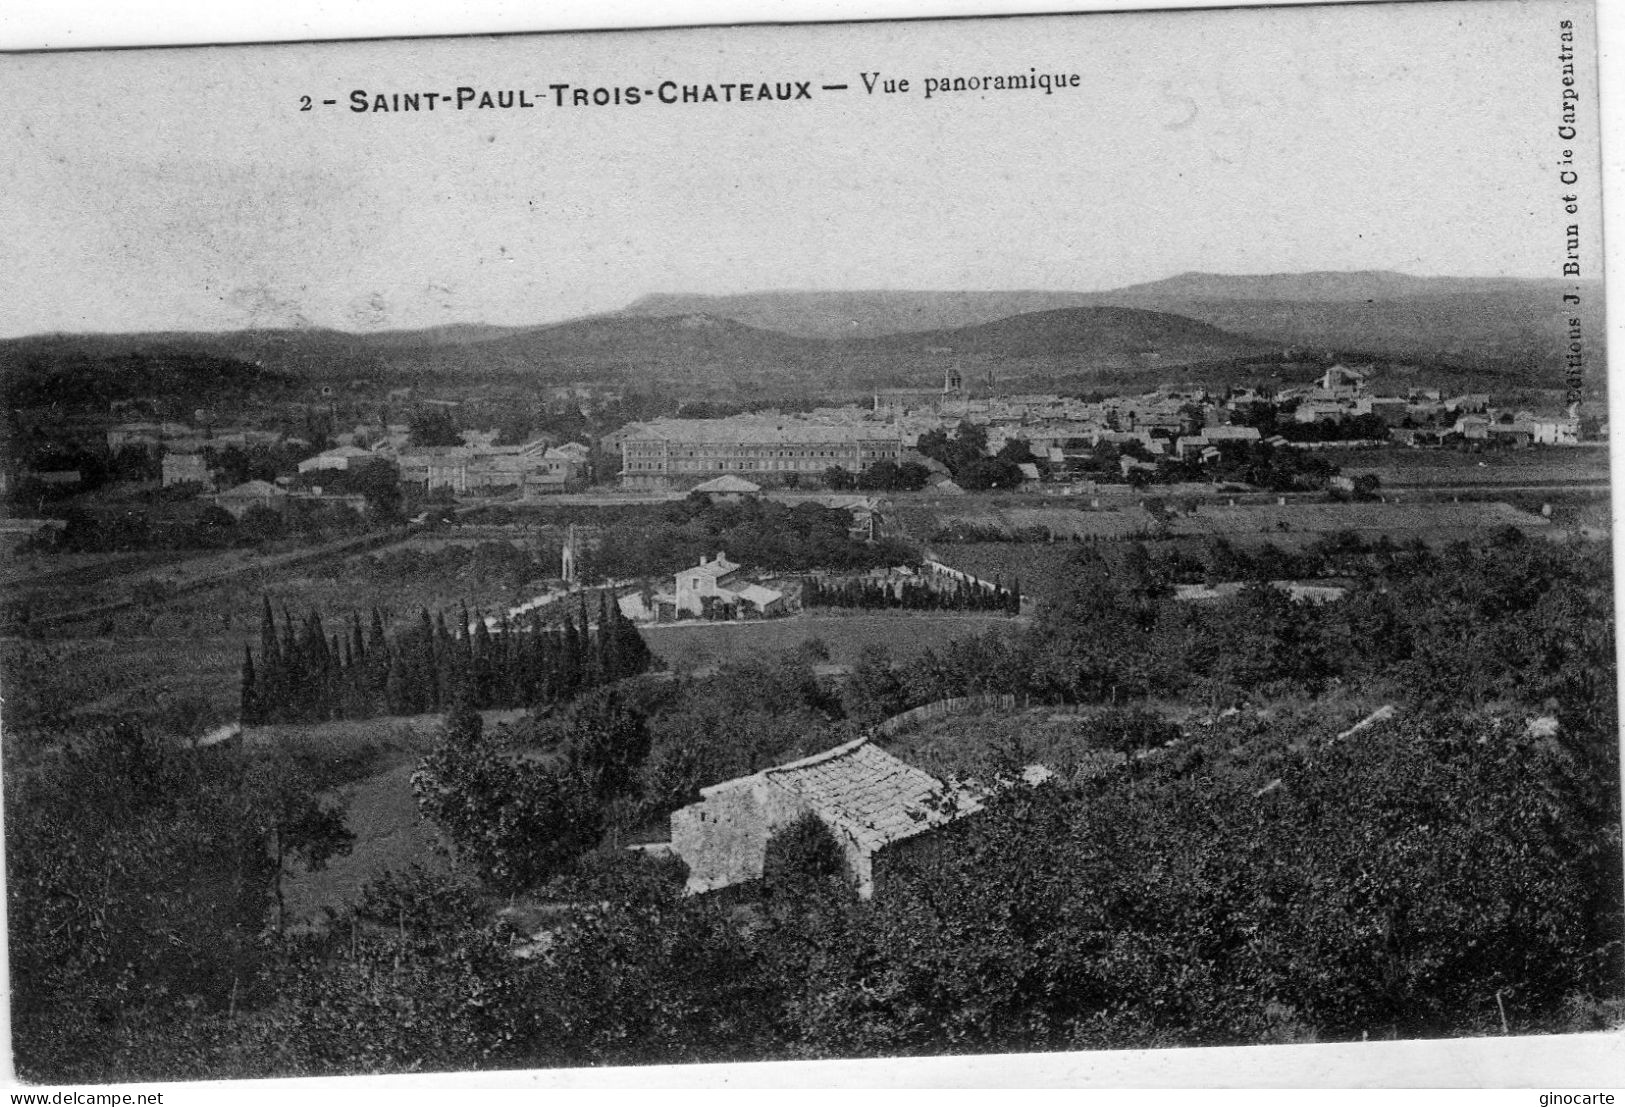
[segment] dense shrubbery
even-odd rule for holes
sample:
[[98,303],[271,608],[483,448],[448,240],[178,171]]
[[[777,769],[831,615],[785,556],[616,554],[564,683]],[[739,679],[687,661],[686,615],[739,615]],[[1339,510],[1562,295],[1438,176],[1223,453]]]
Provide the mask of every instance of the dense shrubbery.
[[338,811],[318,797],[318,790],[338,782],[323,765],[285,750],[274,760],[221,747],[190,751],[135,727],[120,724],[86,735],[47,764],[5,773],[8,921],[14,1056],[20,1073],[33,1079],[86,1082],[119,1078],[131,1061],[113,1062],[116,1035],[145,1022],[157,1039],[190,1018],[267,1002],[268,927],[279,924],[284,865],[316,869],[349,848],[350,836]]
[[838,491],[855,489],[865,491],[893,492],[898,491],[917,491],[925,487],[932,475],[929,468],[916,462],[899,463],[889,460],[881,460],[855,474],[841,466],[831,466],[824,472],[823,481],[826,488]]
[[[1173,582],[1202,572],[1185,556],[1159,557],[1133,545],[1114,567],[1090,547],[1080,547],[1065,575],[1065,586],[1029,632],[962,640],[948,651],[923,653],[903,674],[914,703],[974,692],[1010,692],[1052,702],[1114,702],[1147,695],[1186,696],[1219,704],[1360,686],[1404,702],[1474,704],[1502,699],[1594,718],[1612,707],[1612,594],[1608,547],[1528,541],[1509,530],[1482,551],[1459,545],[1444,550],[1330,540],[1295,556],[1265,549],[1247,555],[1218,543],[1210,548],[1226,562],[1207,573],[1231,580],[1237,572],[1258,580],[1234,598],[1204,604],[1172,601]],[[1322,605],[1297,603],[1262,581],[1302,575],[1309,569],[1337,572],[1350,589],[1340,602]]]
[[64,528],[54,539],[42,534],[38,540],[53,542],[56,548],[75,553],[150,550],[216,549],[252,546],[293,537],[310,544],[358,534],[368,527],[368,519],[344,503],[294,500],[281,511],[255,506],[239,518],[211,503],[183,498],[152,503],[143,501],[135,511],[124,505],[86,507],[75,505],[63,512]]
[[807,501],[791,506],[768,500],[712,504],[700,496],[660,507],[652,524],[630,519],[608,523],[580,557],[583,580],[625,579],[665,575],[725,550],[730,559],[753,568],[773,572],[794,572],[817,568],[851,570],[914,563],[919,555],[904,544],[887,538],[873,544],[851,537],[852,516],[848,511]]
[[814,675],[811,657],[796,652],[725,665],[714,677],[673,686],[656,693],[648,709],[652,740],[651,753],[640,774],[644,812],[661,815],[698,798],[700,788],[837,745],[845,736],[842,701],[831,686]]
[[[1279,566],[1214,545],[1205,568],[1131,547],[1111,566],[1086,548],[1069,568],[1067,589],[1025,630],[972,638],[902,665],[869,650],[841,690],[815,675],[816,650],[731,665],[705,679],[624,681],[535,720],[551,752],[509,746],[461,708],[417,776],[419,796],[488,895],[532,890],[550,913],[518,935],[455,886],[419,874],[380,885],[322,934],[264,945],[216,916],[166,923],[166,909],[126,896],[93,826],[67,826],[69,808],[7,795],[29,813],[13,846],[13,920],[20,920],[25,1071],[35,1075],[309,1073],[1189,1045],[1463,1034],[1513,1032],[1592,1028],[1578,1013],[1620,1009],[1622,901],[1610,559],[1605,546],[1520,541],[1506,534],[1480,550],[1331,543],[1314,554],[1352,584],[1340,603],[1298,604],[1263,584],[1208,605],[1173,601],[1174,579],[1243,567],[1269,578]],[[916,853],[881,867],[876,899],[856,902],[814,827],[791,828],[772,844],[772,880],[728,895],[683,897],[672,865],[589,848],[602,830],[608,843],[694,798],[697,788],[833,745],[861,725],[912,704],[984,690],[1099,706],[1078,723],[1096,762],[1037,787],[1008,789]],[[106,821],[147,846],[157,883],[172,860],[259,855],[252,887],[262,920],[271,883],[267,842],[210,813],[229,801],[154,772],[142,757],[62,779],[118,781]],[[196,1013],[134,976],[96,973],[131,953],[199,958]],[[1395,703],[1398,713],[1341,737],[1321,694],[1341,705]],[[104,933],[76,897],[84,887],[112,897],[124,928]],[[225,1015],[230,953],[254,965],[235,1020]],[[1147,696],[1182,698],[1197,711],[1181,728],[1144,707]],[[983,779],[1012,775],[1024,760],[1015,746]],[[233,936],[195,949],[192,926]],[[175,804],[133,810],[167,788]]]
[[1129,482],[1140,486],[1186,482],[1211,482],[1247,485],[1274,492],[1297,492],[1322,490],[1340,469],[1323,455],[1261,441],[1251,442],[1222,442],[1217,445],[1218,456],[1205,459],[1195,455],[1184,458],[1158,457],[1156,470],[1134,469],[1128,476]]
[[506,895],[531,890],[556,877],[569,876],[605,834],[617,841],[697,798],[702,787],[838,742],[840,703],[813,674],[808,656],[793,652],[784,656],[725,668],[716,676],[689,684],[673,681],[632,682],[593,691],[518,732],[486,733],[468,699],[457,702],[432,753],[419,766],[412,783],[422,809],[451,841],[459,864],[490,888]]
[[1021,606],[1020,581],[1013,581],[1009,589],[1004,588],[996,582],[990,588],[958,581],[951,587],[941,587],[922,581],[891,582],[862,579],[828,580],[809,578],[803,583],[802,600],[805,607],[839,607],[865,609],[951,611],[998,611],[1019,615]]
[[[329,951],[330,976],[302,975],[328,1001],[275,1008],[279,1027],[305,1071],[402,1067],[421,1055],[444,1067],[628,1064],[1338,1040],[1499,1032],[1502,1010],[1512,1030],[1587,1028],[1562,1014],[1617,988],[1616,913],[1597,909],[1595,881],[1618,850],[1570,760],[1550,744],[1488,721],[1421,717],[1368,729],[1355,742],[1299,735],[1265,789],[1256,767],[1221,769],[1238,736],[1220,727],[1193,739],[1188,750],[1079,783],[1011,790],[943,836],[942,849],[890,867],[873,902],[854,901],[821,826],[789,827],[770,846],[772,878],[747,910],[723,896],[684,898],[661,866],[626,859],[584,868],[552,887],[578,904],[549,927],[547,956],[529,962],[500,957],[504,939],[489,928],[416,929]],[[447,1031],[417,1055],[380,1011],[446,1019]],[[325,1030],[341,1010],[357,1013],[349,1039]]]
[[[1544,1024],[1575,993],[1605,994],[1617,987],[1616,911],[1594,912],[1592,884],[1612,839],[1562,754],[1506,728],[1426,717],[1369,731],[1357,741],[1302,744],[1275,783],[1211,774],[1197,758],[1169,759],[1074,786],[1054,784],[1006,794],[986,817],[960,824],[949,847],[892,874],[870,907],[824,903],[784,920],[788,942],[813,940],[820,950],[809,977],[785,1006],[797,1030],[783,1048],[813,1056],[1209,1044],[1473,1033],[1498,1029],[1501,1005],[1515,1029]],[[1217,734],[1196,748],[1216,758],[1233,736]]]
[[1024,480],[1018,464],[1034,460],[1028,444],[1020,440],[1012,440],[995,455],[987,456],[987,430],[982,426],[963,419],[951,436],[941,428],[921,434],[916,445],[920,453],[946,467],[955,482],[968,491],[1018,488]]
[[560,552],[563,543],[552,535],[537,542],[537,548],[525,549],[511,541],[486,541],[469,544],[450,542],[433,549],[400,548],[374,555],[332,562],[330,570],[336,578],[382,583],[456,579],[473,594],[500,591],[515,592],[527,586],[557,579],[561,571]]
[[[440,741],[414,774],[411,784],[423,811],[453,843],[458,863],[498,892],[511,893],[531,889],[568,868],[577,857],[596,845],[604,825],[598,802],[612,798],[589,758],[574,759],[562,770],[546,764],[515,757],[485,734],[478,714],[465,699],[450,713]],[[637,755],[634,750],[602,750],[604,760]]]

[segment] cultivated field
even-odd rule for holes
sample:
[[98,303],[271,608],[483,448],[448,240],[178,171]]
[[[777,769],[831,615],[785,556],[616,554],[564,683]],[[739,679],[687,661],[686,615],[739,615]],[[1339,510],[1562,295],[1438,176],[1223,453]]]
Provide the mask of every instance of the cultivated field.
[[[1371,536],[1387,533],[1397,541],[1416,536],[1445,542],[1510,525],[1536,530],[1546,525],[1543,519],[1499,502],[1411,502],[1332,503],[1290,499],[1285,504],[1205,500],[1163,500],[1168,509],[1160,519],[1139,505],[1087,510],[1048,508],[1008,508],[970,513],[942,513],[919,521],[925,525],[920,535],[963,529],[972,542],[998,534],[1012,540],[1101,541],[1220,535],[1240,539],[1300,534],[1321,535],[1351,530]],[[943,542],[937,552],[952,562],[951,552],[963,543]]]
[[699,623],[643,628],[643,637],[650,647],[671,669],[679,672],[710,668],[726,662],[751,660],[794,648],[816,638],[828,649],[830,666],[852,666],[863,649],[871,645],[886,646],[894,660],[910,657],[929,647],[939,649],[956,638],[993,631],[1004,631],[1021,624],[1014,617],[995,615],[911,612],[835,614],[822,612],[756,622]]
[[[928,503],[918,501],[899,505],[895,513],[900,523],[916,541],[931,541],[934,536],[956,536],[968,541],[991,533],[1044,539],[1052,536],[1059,540],[1104,540],[1130,538],[1151,528],[1151,520],[1136,508],[1139,496],[1127,500],[1126,495],[1080,498],[1073,504],[1060,506],[1030,497],[981,496]],[[1097,509],[1089,507],[1090,499],[1099,499],[1103,506]]]
[[[1480,541],[1496,531],[1512,525],[1529,534],[1557,534],[1560,529],[1537,515],[1502,502],[1447,502],[1324,504],[1296,502],[1231,506],[1204,501],[1192,514],[1176,514],[1167,520],[1155,549],[1181,546],[1199,557],[1203,543],[1218,536],[1245,548],[1267,542],[1288,550],[1300,549],[1328,535],[1352,530],[1368,541],[1385,534],[1399,544],[1417,537],[1435,546],[1459,540]],[[933,551],[943,563],[987,580],[1019,581],[1022,592],[1041,601],[1054,597],[1065,578],[1067,561],[1082,547],[1076,541],[986,541],[941,543]],[[1559,521],[1565,534],[1584,526],[1606,530],[1608,520],[1607,504],[1571,505]],[[1155,530],[1153,517],[1137,507],[1120,513],[1145,524],[1128,539],[1149,539]],[[1128,548],[1125,542],[1107,542],[1094,548],[1110,562]]]
[[[258,649],[263,597],[269,597],[280,623],[284,607],[297,618],[318,610],[329,634],[345,634],[351,612],[359,612],[365,625],[375,605],[393,629],[416,620],[422,610],[455,614],[461,606],[491,612],[515,605],[541,591],[541,582],[501,579],[473,572],[378,575],[350,569],[356,559],[341,562],[337,557],[316,564],[249,566],[226,584],[177,595],[154,594],[123,608],[50,629],[43,637],[16,637],[6,642],[0,660],[8,679],[9,721],[31,722],[39,715],[63,716],[131,711],[151,717],[168,703],[187,702],[186,716],[208,725],[237,718],[244,645]],[[94,602],[97,585],[89,580],[71,591],[43,590],[36,611],[81,610]],[[101,570],[88,565],[80,571],[88,576]]]
[[1520,485],[1607,481],[1609,474],[1608,450],[1604,447],[1577,447],[1498,450],[1473,453],[1444,449],[1402,449],[1331,451],[1326,456],[1351,476],[1375,474],[1385,487],[1467,486],[1505,484]]
[[[449,857],[438,851],[438,833],[421,815],[409,781],[421,757],[428,751],[444,719],[439,714],[297,726],[272,726],[250,729],[245,738],[251,744],[294,748],[332,758],[356,758],[366,761],[363,775],[334,789],[330,797],[344,806],[347,825],[356,838],[350,854],[333,859],[322,871],[313,874],[292,866],[283,884],[289,926],[320,921],[322,905],[338,908],[353,902],[366,884],[391,871],[404,871],[414,863],[432,871],[450,871]],[[488,729],[522,716],[523,711],[490,711],[482,713]]]
[[1350,503],[1346,504],[1289,502],[1283,505],[1252,505],[1202,504],[1195,513],[1177,515],[1168,522],[1168,533],[1177,536],[1273,537],[1284,534],[1307,532],[1317,535],[1354,531],[1369,539],[1384,534],[1399,542],[1419,537],[1431,543],[1477,538],[1510,525],[1533,532],[1549,525],[1545,520],[1499,502]]
[[[48,629],[44,640],[26,633],[4,645],[8,721],[19,725],[133,710],[165,723],[206,726],[236,718],[243,647],[258,642],[262,597],[300,617],[312,609],[321,612],[329,633],[342,633],[351,611],[366,617],[375,605],[393,628],[415,620],[421,610],[502,610],[537,595],[543,583],[469,565],[449,570],[369,571],[370,554],[341,549],[327,557],[295,563],[235,551],[187,559],[161,555],[28,561],[11,567],[6,596],[32,602],[37,615],[92,609],[132,590],[130,571],[150,582],[193,579],[226,566],[232,573],[225,583],[176,595],[154,585],[125,606]],[[1269,541],[1290,549],[1339,530],[1440,543],[1477,539],[1510,524],[1535,535],[1605,522],[1606,516],[1559,520],[1559,527],[1500,502],[1330,504],[1301,502],[1231,505],[1202,500],[1192,514],[1176,510],[1161,522],[1137,504],[1097,509],[1049,504],[1028,495],[909,501],[899,509],[923,535],[956,521],[1006,536],[1056,534],[1058,542],[944,542],[933,551],[948,564],[989,580],[1020,578],[1024,592],[1040,599],[1053,594],[1067,556],[1078,542],[1101,542],[1104,554],[1123,548],[1124,541],[1154,536],[1200,542],[1217,535],[1245,544]],[[649,630],[650,646],[674,669],[697,669],[795,646],[814,636],[826,642],[834,665],[848,665],[869,642],[886,644],[898,658],[966,634],[1009,625],[999,616],[900,613],[839,615],[821,613],[761,624],[697,625]],[[1464,455],[1407,451],[1427,458]]]
[[1064,579],[1067,562],[1081,548],[1075,543],[1031,543],[986,542],[982,543],[959,543],[943,546],[936,551],[945,564],[988,581],[997,578],[1007,585],[1018,580],[1023,595],[1043,601],[1054,597]]
[[[880,741],[894,755],[943,779],[988,779],[996,772],[1039,763],[1071,780],[1094,775],[1124,763],[1124,754],[1114,747],[1110,733],[1101,731],[1099,722],[1106,709],[1095,707],[1024,706],[1011,709],[992,709],[942,717]],[[1355,724],[1383,704],[1366,695],[1336,693],[1313,701],[1284,699],[1257,713],[1258,721],[1271,720],[1285,732],[1297,735],[1294,745],[1325,738]],[[1137,706],[1165,720],[1183,740],[1213,724],[1216,718],[1201,705],[1179,700],[1150,699]]]

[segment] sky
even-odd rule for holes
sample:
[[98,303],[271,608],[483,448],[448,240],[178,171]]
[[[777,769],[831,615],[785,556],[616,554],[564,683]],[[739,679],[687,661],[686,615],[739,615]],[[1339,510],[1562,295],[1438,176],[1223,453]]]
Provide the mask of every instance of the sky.
[[[285,45],[21,54],[0,58],[0,256],[0,335],[313,325],[361,331],[458,323],[533,324],[618,308],[651,292],[727,293],[786,288],[1105,289],[1193,270],[1245,273],[1388,268],[1421,275],[1559,277],[1566,243],[1557,161],[1568,146],[1580,167],[1582,256],[1601,261],[1590,5],[1578,0],[1424,3]],[[661,83],[808,82],[813,99],[778,103],[552,107],[549,85],[655,88]],[[453,90],[525,90],[536,109],[352,113],[350,92]],[[1077,88],[922,95],[925,78],[1027,72],[1078,74]],[[1561,142],[1560,18],[1578,27],[1579,137]],[[908,93],[865,92],[864,73],[909,80]]]

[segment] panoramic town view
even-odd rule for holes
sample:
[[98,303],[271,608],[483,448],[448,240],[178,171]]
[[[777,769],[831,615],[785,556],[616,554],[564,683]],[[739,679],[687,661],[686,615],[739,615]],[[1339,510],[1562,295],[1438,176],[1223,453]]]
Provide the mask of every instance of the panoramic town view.
[[[524,322],[474,298],[456,319],[393,310],[366,318],[237,293],[219,317],[137,290],[104,313],[13,321],[0,345],[0,615],[12,1059],[30,1082],[166,1080],[1563,1034],[1618,1028],[1622,1020],[1620,797],[1602,283],[1532,262],[1492,228],[1458,265],[1441,253],[1413,272],[1322,246],[1306,212],[1301,246],[1205,269],[1138,273],[1105,257],[1075,283],[1054,276],[1035,237],[1031,272],[650,293],[658,271],[617,302]],[[1564,226],[1541,222],[1529,258],[1562,257]],[[100,231],[151,248],[176,230]]]

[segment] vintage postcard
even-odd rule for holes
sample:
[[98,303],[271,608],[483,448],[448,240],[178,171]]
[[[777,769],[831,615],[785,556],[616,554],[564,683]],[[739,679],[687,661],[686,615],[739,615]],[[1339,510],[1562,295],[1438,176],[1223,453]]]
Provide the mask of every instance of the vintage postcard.
[[[732,1070],[735,1083],[908,1083],[934,1058],[969,1082],[1254,1084],[1278,1049],[1191,1055],[1193,1047],[1341,1046],[1274,1083],[1511,1082],[1593,1074],[1624,1026],[1619,759],[1596,9],[1584,0],[1430,1],[19,52],[0,55],[0,282],[0,627],[10,1064],[18,1082],[46,1086],[587,1069],[794,1063]],[[1151,1076],[1081,1060],[1137,1051]]]

